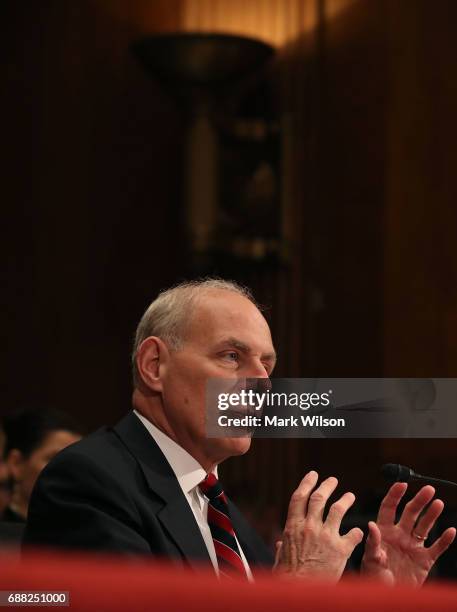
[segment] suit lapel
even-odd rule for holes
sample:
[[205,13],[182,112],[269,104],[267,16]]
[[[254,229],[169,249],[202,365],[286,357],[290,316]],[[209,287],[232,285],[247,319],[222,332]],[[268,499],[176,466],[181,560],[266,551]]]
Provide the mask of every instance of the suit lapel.
[[153,438],[133,412],[129,412],[113,429],[136,459],[140,466],[150,489],[163,500],[163,507],[157,512],[157,517],[166,531],[169,537],[175,543],[189,563],[196,567],[201,567],[203,562],[211,563],[206,546],[192,511],[174,473],[165,457]]

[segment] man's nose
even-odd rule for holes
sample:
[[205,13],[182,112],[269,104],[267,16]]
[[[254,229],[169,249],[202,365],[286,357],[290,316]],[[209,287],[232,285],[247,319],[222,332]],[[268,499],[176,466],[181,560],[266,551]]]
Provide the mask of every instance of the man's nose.
[[261,362],[256,360],[251,363],[247,369],[246,374],[247,377],[255,379],[258,378],[269,378],[269,375],[266,369],[264,364]]
[[246,374],[247,377],[246,380],[248,384],[248,388],[258,392],[265,392],[271,389],[271,383],[268,372],[265,367],[261,362],[256,362],[258,363],[253,363]]

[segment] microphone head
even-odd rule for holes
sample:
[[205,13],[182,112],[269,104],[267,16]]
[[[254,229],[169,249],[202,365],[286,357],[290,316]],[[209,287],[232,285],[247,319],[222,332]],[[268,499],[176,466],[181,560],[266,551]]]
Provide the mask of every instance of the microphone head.
[[382,466],[381,471],[384,477],[388,480],[394,482],[408,482],[415,477],[414,471],[409,468],[405,466],[398,464],[386,464]]

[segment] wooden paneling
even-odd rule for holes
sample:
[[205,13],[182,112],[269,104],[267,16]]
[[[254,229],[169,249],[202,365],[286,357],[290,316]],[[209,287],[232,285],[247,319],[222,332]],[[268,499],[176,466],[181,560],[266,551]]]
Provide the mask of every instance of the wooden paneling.
[[428,2],[392,3],[392,43],[391,66],[392,76],[388,139],[389,145],[388,193],[386,210],[385,279],[385,356],[386,370],[404,373],[409,376],[456,376],[455,347],[457,316],[457,254],[455,233],[457,226],[457,181],[455,172],[457,153],[454,144],[457,137],[457,120],[455,116],[457,88],[453,77],[457,60],[454,26],[457,13],[456,3],[442,1],[431,10]]
[[171,284],[179,273],[181,243],[176,222],[180,215],[178,196],[181,136],[181,118],[171,99],[139,67],[129,51],[130,41],[146,30],[176,29],[179,12],[174,2],[126,2],[46,0],[39,3],[18,3],[14,1],[2,3],[2,23],[6,28],[2,38],[7,94],[2,99],[3,132],[2,149],[8,168],[1,183],[1,198],[11,213],[11,231],[4,237],[8,260],[8,360],[5,365],[2,409],[9,410],[21,405],[55,405],[73,412],[88,429],[117,419],[129,406],[129,354],[132,332],[141,312],[161,286]]

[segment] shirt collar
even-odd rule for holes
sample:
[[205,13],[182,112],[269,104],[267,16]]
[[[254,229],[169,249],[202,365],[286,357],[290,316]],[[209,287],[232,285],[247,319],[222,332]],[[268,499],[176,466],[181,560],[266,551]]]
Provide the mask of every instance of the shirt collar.
[[[183,448],[168,436],[160,430],[150,421],[136,410],[133,410],[134,413],[143,424],[155,441],[166,458],[177,478],[181,488],[185,494],[193,490],[205,478],[207,474],[203,467]],[[217,478],[217,465],[213,472]]]

